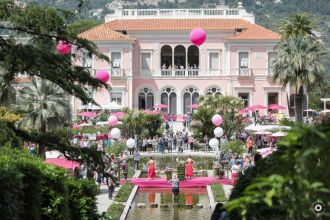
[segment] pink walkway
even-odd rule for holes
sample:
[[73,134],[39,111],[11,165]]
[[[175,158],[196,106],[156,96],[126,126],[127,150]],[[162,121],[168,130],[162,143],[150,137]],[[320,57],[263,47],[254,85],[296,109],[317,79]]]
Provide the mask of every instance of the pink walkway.
[[[200,187],[204,187],[213,183],[219,183],[223,185],[232,185],[232,181],[227,179],[219,179],[215,177],[196,177],[189,180],[180,181],[180,188]],[[130,178],[132,179],[127,179],[135,185],[137,185],[141,188],[170,188],[171,184],[164,178],[157,178],[150,180],[152,179],[144,178]],[[121,182],[123,181],[122,179]]]

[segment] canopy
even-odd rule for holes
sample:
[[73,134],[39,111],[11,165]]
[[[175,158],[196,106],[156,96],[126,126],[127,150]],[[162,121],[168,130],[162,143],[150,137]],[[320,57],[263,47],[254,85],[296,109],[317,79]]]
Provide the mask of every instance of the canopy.
[[321,113],[325,113],[323,114],[328,113],[330,112],[330,109],[324,109],[326,110],[322,110]]
[[164,104],[157,104],[159,105],[155,105],[154,108],[156,109],[169,108],[169,106]]
[[280,110],[287,109],[285,107],[277,104],[272,104],[268,106],[268,109]]
[[92,126],[92,124],[83,123],[79,125],[77,126],[80,127]]
[[292,128],[288,126],[272,125],[256,125],[252,124],[250,125],[246,127],[245,126],[245,130],[258,131],[263,131],[276,129],[281,130],[289,130]]
[[97,114],[93,112],[80,112],[82,113],[78,113],[77,115],[83,117],[93,117],[97,116]]
[[283,137],[289,135],[287,134],[289,133],[280,131],[275,133],[274,133],[270,136],[275,137]]
[[64,158],[49,158],[51,159],[47,159],[46,158],[45,163],[50,164],[51,164],[62,167],[66,169],[72,169],[76,167],[79,167],[80,165],[80,163],[68,160]]
[[250,107],[252,111],[253,110],[259,110],[266,109],[268,108],[262,105],[255,105]]
[[124,107],[120,105],[116,102],[114,101],[106,105],[102,105],[103,110],[104,109],[113,110],[118,110],[123,108]]
[[274,150],[270,147],[268,148],[257,149],[256,151],[260,153],[263,158],[266,157],[274,152]]
[[112,113],[112,115],[116,116],[118,118],[126,114],[125,112],[114,112],[116,113]]
[[147,110],[143,110],[143,112],[147,114],[152,115],[159,114],[155,111],[154,111],[146,109]]
[[194,104],[186,106],[188,108],[199,108],[201,106],[198,104]]
[[310,109],[308,109],[303,111],[307,112],[316,112],[318,110]]
[[255,110],[250,107],[246,107],[244,108],[240,110],[239,109],[239,114],[244,114],[250,112],[248,111],[253,111]]
[[101,108],[100,107],[96,105],[89,104],[87,105],[83,105],[79,108],[81,109],[88,110],[100,110]]
[[266,131],[260,130],[262,131],[258,131],[253,134],[260,135],[268,135],[272,134],[272,132]]

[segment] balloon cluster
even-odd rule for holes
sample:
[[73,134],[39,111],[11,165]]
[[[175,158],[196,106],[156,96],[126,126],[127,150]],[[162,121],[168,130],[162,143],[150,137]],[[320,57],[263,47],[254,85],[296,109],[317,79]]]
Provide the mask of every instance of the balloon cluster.
[[223,119],[220,114],[215,114],[212,118],[212,122],[216,127],[214,130],[214,134],[216,138],[214,138],[210,139],[209,144],[210,147],[214,149],[218,148],[219,144],[219,140],[217,138],[219,138],[224,135],[224,131],[221,127],[217,127],[219,126],[223,123]]

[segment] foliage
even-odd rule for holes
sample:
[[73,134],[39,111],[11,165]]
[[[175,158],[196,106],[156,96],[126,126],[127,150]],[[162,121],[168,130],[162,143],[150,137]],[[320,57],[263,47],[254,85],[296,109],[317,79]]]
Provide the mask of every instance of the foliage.
[[303,101],[304,89],[305,87],[309,91],[314,90],[325,84],[324,83],[325,66],[324,66],[326,57],[329,53],[322,42],[315,38],[311,31],[313,27],[311,18],[305,13],[298,13],[285,20],[280,28],[281,32],[283,35],[281,40],[275,48],[277,55],[274,65],[274,71],[273,80],[278,83],[282,84],[285,87],[290,84],[290,86],[294,86],[296,94],[295,97],[295,113],[296,121],[302,122]]
[[100,132],[104,134],[107,134],[109,130],[109,126],[85,126],[87,127],[83,127],[79,129],[73,129],[71,132],[74,134],[79,134],[77,133],[84,134],[97,134],[95,133]]
[[218,202],[222,202],[227,201],[227,199],[222,185],[217,183],[213,183],[211,186],[215,201]]
[[[326,124],[315,128],[310,127],[298,126],[294,127],[287,137],[283,139],[279,144],[279,150],[268,158],[258,162],[256,166],[248,170],[246,175],[240,177],[236,186],[227,205],[227,209],[230,211],[231,219],[317,219],[316,215],[312,210],[314,202],[323,202],[324,206],[329,208],[330,185],[329,180],[330,176],[328,156],[330,152],[330,122]],[[318,217],[322,219],[329,218],[330,213],[327,211]]]
[[106,216],[112,220],[119,220],[120,217],[122,213],[125,206],[121,203],[113,203],[108,209],[106,215]]
[[[109,87],[91,76],[88,70],[80,66],[76,66],[71,59],[76,55],[61,55],[56,52],[55,47],[57,40],[63,40],[73,44],[79,49],[83,49],[100,58],[108,61],[108,57],[97,51],[96,45],[84,39],[78,38],[76,33],[71,32],[68,27],[74,18],[74,14],[67,11],[33,5],[28,4],[26,7],[22,8],[10,1],[5,0],[0,2],[0,18],[2,22],[0,26],[0,30],[8,35],[8,38],[0,37],[0,63],[3,83],[7,86],[13,83],[18,75],[28,77],[38,77],[42,79],[48,80],[56,84],[69,94],[74,95],[81,99],[84,103],[95,102],[92,98],[88,96],[83,87],[90,86],[94,88]],[[27,39],[23,42],[14,38],[18,36],[22,36]]]
[[45,80],[35,80],[33,79],[31,83],[24,87],[20,89],[17,93],[16,103],[11,105],[13,109],[24,117],[19,123],[22,127],[39,130],[43,133],[52,129],[55,129],[66,122],[69,117],[69,102],[68,97],[66,97],[62,89],[58,86]]
[[246,150],[244,143],[240,140],[232,140],[222,146],[222,150],[228,155],[233,155],[238,156],[243,154]]
[[161,135],[159,132],[159,130],[163,121],[162,117],[160,114],[150,115],[136,109],[130,110],[126,109],[126,113],[122,118],[122,134],[127,137],[134,137],[134,135],[149,137],[153,137],[157,135]]
[[113,153],[117,156],[121,155],[119,154],[123,152],[124,152],[126,147],[126,143],[122,142],[118,142],[116,141],[115,143],[113,140],[111,146],[106,148],[106,152],[109,154]]
[[185,164],[183,160],[182,163],[178,164],[177,169],[177,175],[178,179],[182,181],[185,180]]
[[211,119],[214,114],[219,114],[223,117],[223,122],[220,126],[224,129],[224,133],[229,139],[232,137],[233,133],[241,129],[244,125],[241,117],[238,113],[239,110],[244,107],[243,101],[236,97],[231,96],[213,95],[208,95],[200,98],[200,106],[197,111],[193,116],[193,120],[201,122],[196,124],[192,123],[191,128],[195,138],[202,139],[206,135],[210,138],[214,136],[213,132],[215,127],[212,123]]
[[114,200],[114,201],[119,202],[126,202],[129,197],[131,192],[134,187],[134,185],[130,182],[126,182],[125,184],[121,186],[119,191]]
[[84,180],[77,180],[69,177],[66,170],[52,165],[46,165],[43,161],[20,150],[14,150],[3,146],[0,150],[0,181],[1,179],[0,192],[1,197],[0,206],[0,218],[4,220],[9,219],[98,219],[95,198],[97,194],[95,183]]
[[14,123],[20,120],[21,119],[20,116],[14,113],[3,107],[0,107],[0,121],[6,121],[4,122]]
[[101,24],[101,22],[99,21],[88,19],[82,19],[84,20],[79,20],[71,24],[70,25],[68,28],[69,29],[71,33],[78,34],[79,34],[92,28],[96,26]]

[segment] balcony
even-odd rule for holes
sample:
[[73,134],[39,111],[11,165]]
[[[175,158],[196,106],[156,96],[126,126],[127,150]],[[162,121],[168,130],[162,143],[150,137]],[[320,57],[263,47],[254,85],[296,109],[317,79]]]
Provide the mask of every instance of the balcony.
[[140,72],[140,76],[162,77],[166,78],[168,77],[175,78],[177,77],[181,78],[188,77],[211,77],[220,76],[222,75],[222,71],[220,70],[207,70],[204,72],[200,69],[162,69],[160,70],[141,70]]
[[248,78],[252,76],[252,69],[248,68],[238,68],[238,75],[239,77]]

